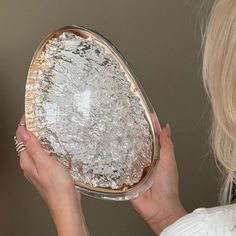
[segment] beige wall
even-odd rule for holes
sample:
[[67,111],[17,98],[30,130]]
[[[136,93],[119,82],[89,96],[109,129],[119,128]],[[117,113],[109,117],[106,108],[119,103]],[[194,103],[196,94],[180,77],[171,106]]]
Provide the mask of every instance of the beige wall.
[[[111,40],[121,51],[130,63],[141,82],[156,110],[162,125],[169,121],[172,127],[173,137],[175,143],[177,160],[179,167],[181,181],[180,185],[182,201],[188,211],[200,206],[212,206],[216,204],[218,190],[217,175],[212,158],[208,150],[208,139],[209,119],[208,108],[201,81],[201,64],[199,20],[204,13],[199,14],[199,10],[203,0],[181,0],[177,1],[169,0],[75,0],[60,1],[52,0],[26,1],[0,0],[0,7],[0,101],[1,112],[0,121],[1,162],[0,169],[0,236],[54,235],[55,232],[47,209],[36,192],[25,180],[19,167],[12,140],[18,120],[23,112],[24,94],[24,88],[27,72],[31,58],[38,43],[45,35],[62,26],[72,24],[78,24],[93,28]],[[83,203],[91,235],[110,235],[114,236],[127,235],[153,235],[151,231],[132,209],[128,202],[120,203],[84,198]]]

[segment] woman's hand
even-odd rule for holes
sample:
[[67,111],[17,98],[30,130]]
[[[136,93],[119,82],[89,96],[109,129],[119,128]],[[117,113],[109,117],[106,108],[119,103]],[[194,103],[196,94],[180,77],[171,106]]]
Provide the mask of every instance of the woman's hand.
[[143,218],[150,226],[158,236],[162,230],[174,222],[178,219],[186,214],[186,212],[182,206],[179,199],[178,188],[178,172],[175,159],[174,148],[173,144],[170,138],[171,131],[169,124],[163,130],[160,135],[159,139],[161,147],[160,154],[160,160],[158,164],[154,178],[154,182],[152,187],[146,192],[138,198],[131,201],[134,208]]
[[[81,206],[80,195],[75,189],[73,181],[66,167],[57,161],[55,157],[51,156],[42,148],[40,143],[36,137],[23,126],[19,126],[16,133],[17,139],[19,141],[23,141],[26,149],[20,153],[20,165],[27,180],[33,184],[48,206],[55,224],[59,236],[68,236],[89,235],[86,227]],[[20,124],[25,123],[24,117],[21,118]]]

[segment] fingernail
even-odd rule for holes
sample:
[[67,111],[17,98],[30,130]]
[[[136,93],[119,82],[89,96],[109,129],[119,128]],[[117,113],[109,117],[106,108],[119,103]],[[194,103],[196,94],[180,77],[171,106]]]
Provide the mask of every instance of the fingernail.
[[170,138],[171,136],[171,128],[169,124],[169,123],[166,124],[167,134]]
[[22,128],[19,133],[19,135],[22,141],[25,142],[30,139],[30,136],[28,132],[25,128]]

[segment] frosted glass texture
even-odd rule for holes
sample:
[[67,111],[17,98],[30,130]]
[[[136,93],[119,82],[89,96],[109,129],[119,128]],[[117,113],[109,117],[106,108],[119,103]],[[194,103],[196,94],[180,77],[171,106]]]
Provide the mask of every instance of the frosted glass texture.
[[47,37],[39,46],[34,56],[30,67],[26,86],[25,105],[27,128],[33,132],[41,141],[43,146],[62,163],[68,167],[77,187],[81,192],[91,196],[117,200],[126,200],[137,196],[151,186],[154,167],[158,158],[159,148],[157,138],[160,128],[156,115],[142,88],[124,59],[113,45],[99,34],[83,27],[75,26],[70,26],[59,29]]

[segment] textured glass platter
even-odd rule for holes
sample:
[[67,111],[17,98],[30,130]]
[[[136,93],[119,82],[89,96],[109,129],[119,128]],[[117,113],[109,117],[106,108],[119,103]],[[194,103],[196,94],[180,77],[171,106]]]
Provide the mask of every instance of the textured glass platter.
[[152,183],[152,175],[158,158],[159,148],[157,138],[160,132],[160,126],[156,115],[141,86],[138,82],[127,63],[116,48],[100,34],[86,28],[78,26],[68,26],[55,31],[43,40],[36,51],[30,66],[26,85],[25,104],[25,111],[27,127],[32,132],[40,139],[43,146],[62,163],[68,167],[73,178],[76,186],[81,192],[91,196],[117,200],[123,200],[136,197],[150,187]]

